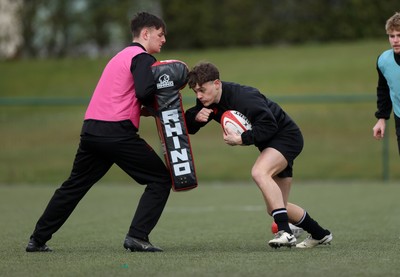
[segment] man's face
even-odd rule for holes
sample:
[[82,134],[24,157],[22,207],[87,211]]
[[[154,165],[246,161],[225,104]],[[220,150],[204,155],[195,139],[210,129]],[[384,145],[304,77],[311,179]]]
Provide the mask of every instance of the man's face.
[[163,45],[166,41],[164,30],[161,28],[157,29],[153,28],[148,28],[148,34],[147,32],[148,38],[148,46],[146,49],[149,54],[159,53],[160,52]]
[[195,93],[198,100],[206,107],[207,107],[214,103],[218,103],[219,101],[221,84],[219,80],[213,80],[215,81],[210,81],[205,83],[201,85],[196,84],[196,86],[192,89]]
[[395,31],[388,32],[389,41],[391,46],[393,50],[396,54],[400,54],[400,31],[394,30]]

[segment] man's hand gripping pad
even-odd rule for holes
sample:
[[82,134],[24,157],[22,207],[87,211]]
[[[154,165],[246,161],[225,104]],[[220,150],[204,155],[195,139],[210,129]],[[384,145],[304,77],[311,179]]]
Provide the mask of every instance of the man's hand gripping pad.
[[197,180],[189,137],[186,126],[180,90],[184,88],[187,84],[188,68],[186,64],[177,60],[168,60],[166,61],[158,61],[152,65],[152,71],[157,88],[155,95],[155,106],[157,127],[161,143],[163,146],[165,160],[171,174],[172,186],[174,191],[188,190],[197,187]]

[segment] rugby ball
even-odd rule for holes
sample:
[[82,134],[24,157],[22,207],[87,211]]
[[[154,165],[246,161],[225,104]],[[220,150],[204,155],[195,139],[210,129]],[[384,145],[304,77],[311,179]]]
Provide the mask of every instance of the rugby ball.
[[244,132],[248,130],[251,130],[252,126],[250,121],[248,120],[246,116],[239,112],[234,110],[228,110],[223,113],[221,119],[221,125],[225,133],[226,133],[226,128],[228,128],[233,131],[240,135]]

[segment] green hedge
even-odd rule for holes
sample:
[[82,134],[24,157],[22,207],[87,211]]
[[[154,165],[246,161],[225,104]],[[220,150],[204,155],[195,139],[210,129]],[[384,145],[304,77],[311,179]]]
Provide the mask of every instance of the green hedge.
[[168,36],[168,47],[175,48],[201,48],[221,46],[255,45],[277,43],[300,43],[312,41],[317,41],[321,42],[367,38],[385,37],[385,32],[384,26],[387,19],[399,9],[398,1],[391,0],[379,1],[357,0],[344,0],[340,1],[318,0],[295,1],[289,0],[211,0],[197,1],[175,0],[162,0],[163,17],[167,23],[169,31]]

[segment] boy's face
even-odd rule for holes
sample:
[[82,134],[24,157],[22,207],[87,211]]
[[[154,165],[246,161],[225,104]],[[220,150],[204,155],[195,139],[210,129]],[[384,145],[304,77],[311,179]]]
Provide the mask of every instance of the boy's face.
[[201,85],[197,84],[196,85],[193,89],[195,93],[198,100],[206,107],[207,107],[214,103],[218,103],[219,102],[221,91],[220,93],[221,84],[220,80],[213,80],[215,81],[210,81],[205,83]]
[[396,54],[400,54],[400,30],[395,30],[388,32],[389,41],[391,46],[393,50]]
[[150,54],[158,53],[160,52],[163,45],[166,41],[164,30],[161,28],[157,29],[153,27],[149,28],[147,28],[147,32],[146,34],[148,38],[148,44],[146,48],[147,52]]

